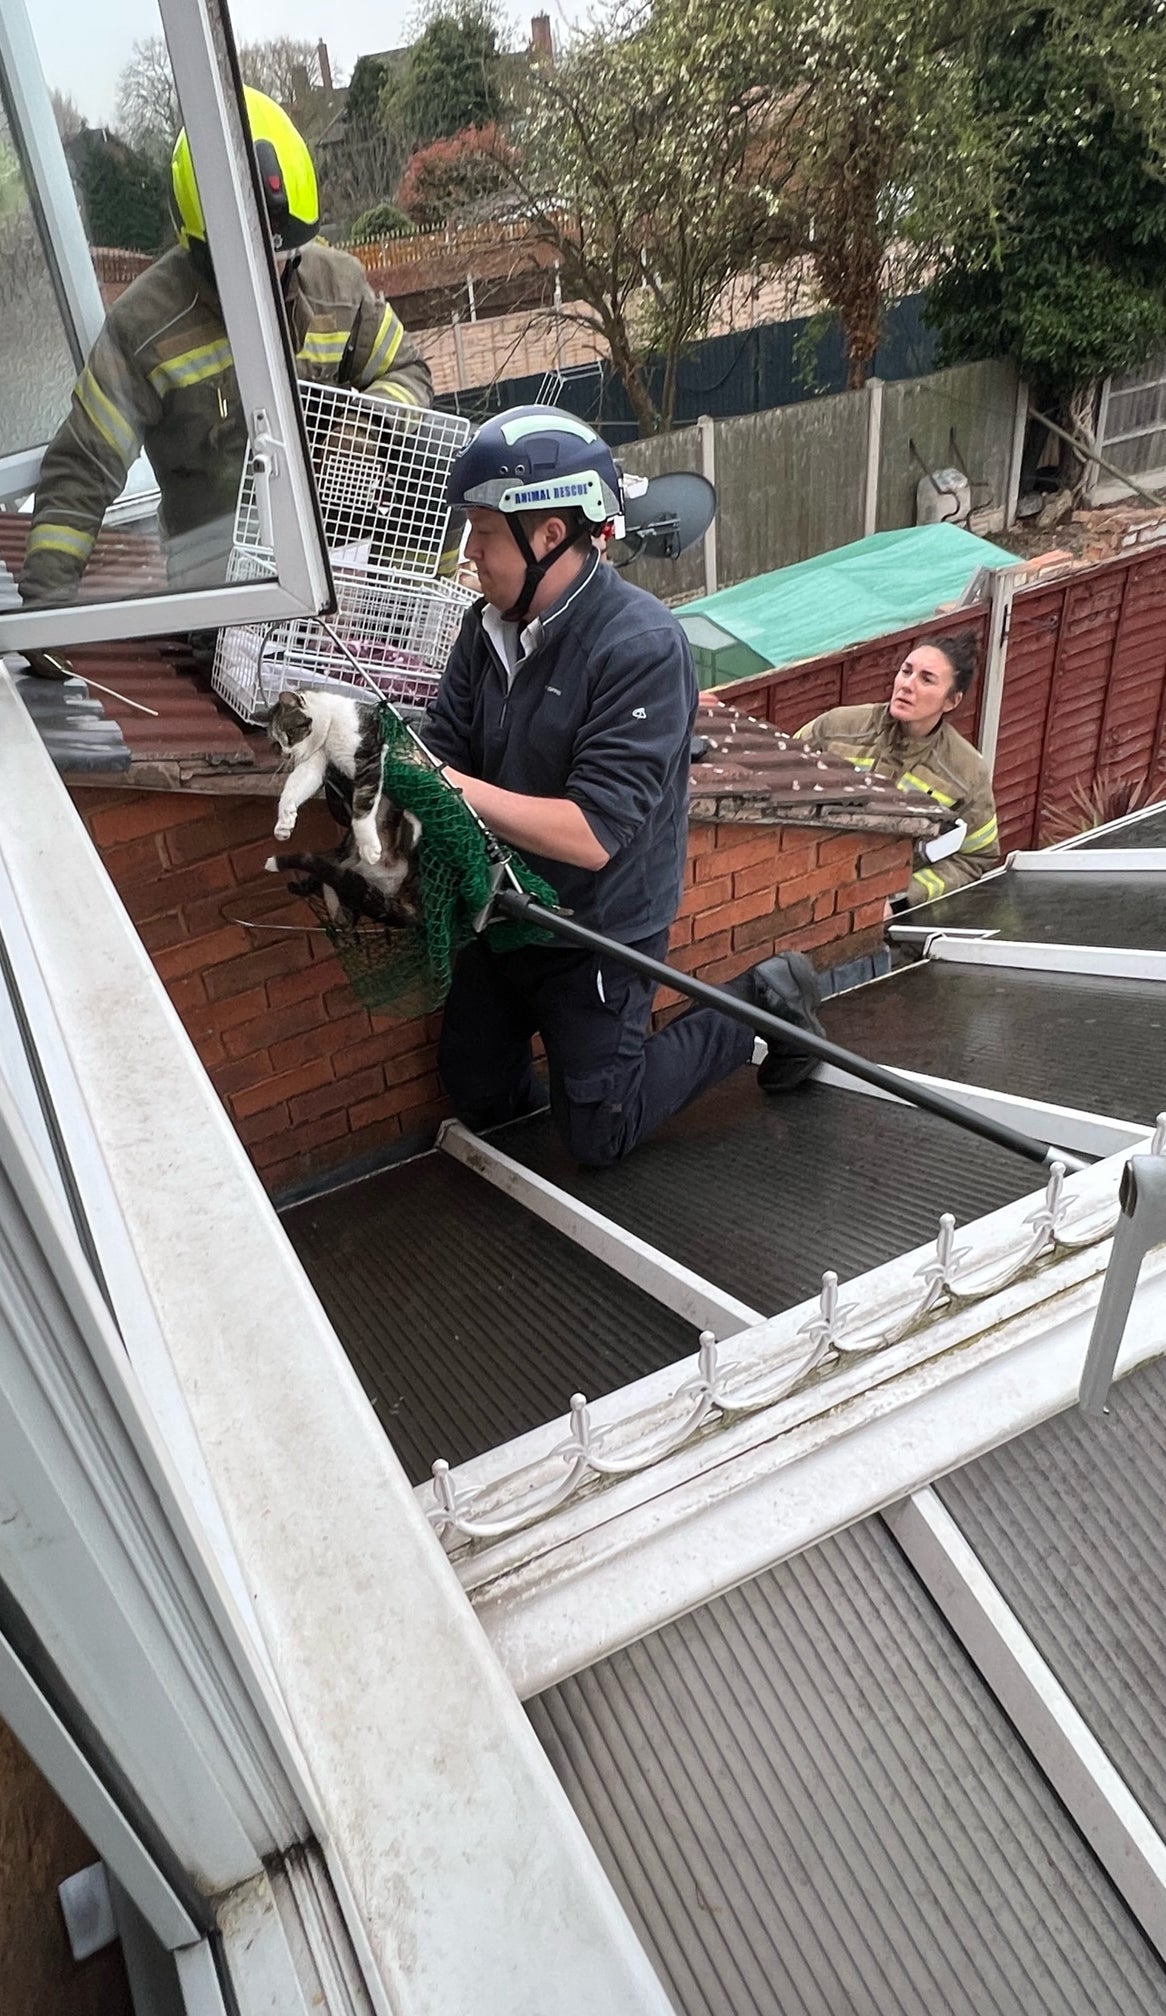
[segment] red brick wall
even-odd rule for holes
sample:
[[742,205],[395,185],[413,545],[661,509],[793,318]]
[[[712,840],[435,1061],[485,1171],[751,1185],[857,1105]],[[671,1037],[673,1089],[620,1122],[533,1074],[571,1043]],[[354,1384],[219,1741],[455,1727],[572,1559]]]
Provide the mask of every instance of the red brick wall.
[[[448,1111],[436,1072],[437,1015],[409,1023],[372,1015],[357,1002],[323,934],[247,929],[247,922],[305,924],[309,915],[262,866],[273,847],[274,800],[76,786],[74,799],[205,1066],[265,1182],[274,1192],[363,1160],[426,1145]],[[729,978],[779,947],[799,947],[824,966],[862,951],[880,935],[885,896],[906,885],[911,843],[874,836],[814,835],[804,829],[701,825],[692,828],[687,892],[672,936],[677,964],[711,981]],[[333,844],[334,827],[318,803],[301,813],[295,841],[304,849]],[[662,995],[664,1012],[680,997]]]

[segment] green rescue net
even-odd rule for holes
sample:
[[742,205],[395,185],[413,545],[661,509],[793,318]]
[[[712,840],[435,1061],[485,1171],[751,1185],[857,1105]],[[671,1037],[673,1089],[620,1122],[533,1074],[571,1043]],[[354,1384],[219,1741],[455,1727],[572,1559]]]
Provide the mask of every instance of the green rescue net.
[[[446,998],[456,955],[477,933],[502,878],[510,879],[548,908],[558,908],[556,892],[483,828],[457,791],[436,769],[396,710],[386,702],[381,709],[384,791],[403,810],[413,813],[422,826],[418,851],[419,915],[414,924],[392,927],[363,920],[347,926],[331,919],[321,902],[311,901],[359,1000],[373,1012],[409,1019],[439,1007]],[[535,926],[502,920],[485,926],[486,941],[497,951],[548,941],[549,934]]]

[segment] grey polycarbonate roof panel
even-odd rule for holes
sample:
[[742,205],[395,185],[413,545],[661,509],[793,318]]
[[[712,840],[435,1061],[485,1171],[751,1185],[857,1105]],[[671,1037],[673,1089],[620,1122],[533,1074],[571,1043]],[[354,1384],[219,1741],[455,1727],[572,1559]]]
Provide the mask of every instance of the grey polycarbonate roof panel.
[[580,1169],[560,1146],[545,1115],[500,1130],[497,1145],[579,1199],[767,1315],[817,1294],[823,1272],[833,1267],[844,1281],[932,1238],[944,1210],[964,1223],[1043,1186],[1036,1166],[907,1106],[814,1084],[783,1095],[763,1095],[749,1066],[690,1105],[622,1163],[601,1171]]
[[1165,806],[1130,824],[1104,829],[1083,843],[1088,850],[1143,849],[1166,847],[1166,806]]
[[822,1019],[832,1040],[882,1063],[1132,1121],[1151,1123],[1166,1103],[1166,988],[1159,984],[923,960],[872,984],[835,997],[823,1006]]
[[597,1397],[697,1350],[698,1332],[448,1156],[432,1153],[287,1211],[282,1221],[412,1482],[426,1479],[437,1456],[456,1464],[565,1413],[575,1390]]
[[1166,949],[1166,872],[1059,874],[1005,870],[981,883],[903,914],[901,924],[912,929],[991,932],[1003,940],[1150,950]]
[[531,1702],[531,1721],[682,2016],[1137,2016],[1166,2007],[1166,1975],[1024,1748],[881,1525],[872,1520],[769,1572]]
[[1112,1390],[1109,1416],[1101,1423],[1087,1423],[1076,1410],[1065,1412],[941,1482],[944,1503],[1159,1832],[1166,1833],[1166,1550],[1166,1365],[1159,1361],[1131,1375]]

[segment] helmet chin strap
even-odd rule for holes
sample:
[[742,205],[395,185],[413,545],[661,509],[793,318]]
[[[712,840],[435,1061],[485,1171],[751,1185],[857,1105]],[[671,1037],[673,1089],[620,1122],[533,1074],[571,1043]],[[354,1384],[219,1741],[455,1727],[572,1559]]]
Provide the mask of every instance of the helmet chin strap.
[[519,515],[510,515],[510,529],[526,563],[524,583],[519,595],[510,608],[503,612],[503,621],[520,623],[526,618],[535,595],[544,577],[557,560],[578,542],[584,528],[581,523],[540,559],[535,554]]

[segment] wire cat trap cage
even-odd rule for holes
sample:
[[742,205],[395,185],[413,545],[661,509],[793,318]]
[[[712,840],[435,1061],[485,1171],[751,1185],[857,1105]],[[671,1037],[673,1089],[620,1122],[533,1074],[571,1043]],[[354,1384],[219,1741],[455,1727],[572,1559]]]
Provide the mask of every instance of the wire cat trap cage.
[[[445,488],[452,463],[470,436],[470,423],[461,416],[403,405],[390,399],[315,383],[299,384],[309,458],[315,478],[326,540],[334,564],[426,579],[438,573],[449,522]],[[234,529],[234,548],[271,557],[260,514],[252,462],[248,456],[241,483]]]
[[[338,605],[326,628],[314,618],[289,619],[280,623],[232,626],[217,633],[212,687],[244,721],[255,722],[264,716],[283,690],[330,690],[366,699],[383,698],[409,713],[423,711],[434,691],[473,596],[451,583],[333,569]],[[230,580],[262,578],[258,556],[236,551],[229,558]]]
[[[300,386],[307,438],[337,595],[337,610],[327,629],[310,618],[267,625],[230,626],[218,635],[212,681],[215,691],[247,722],[259,720],[283,688],[374,692],[402,707],[422,708],[431,696],[471,599],[466,591],[438,576],[450,520],[445,495],[450,466],[470,434],[463,418],[315,383]],[[228,575],[233,582],[271,577],[272,551],[264,541],[250,457],[241,482]]]

